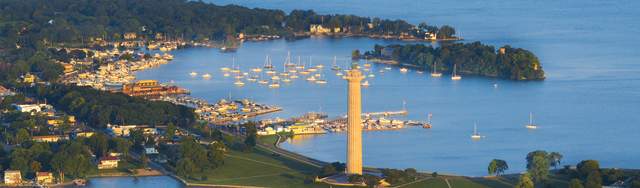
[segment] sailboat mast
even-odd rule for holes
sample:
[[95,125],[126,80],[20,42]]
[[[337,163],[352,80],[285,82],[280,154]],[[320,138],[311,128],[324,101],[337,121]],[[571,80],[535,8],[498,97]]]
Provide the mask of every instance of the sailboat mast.
[[530,111],[529,117],[529,121],[530,119],[529,123],[530,125],[534,125],[533,124],[532,116],[533,116],[531,112]]

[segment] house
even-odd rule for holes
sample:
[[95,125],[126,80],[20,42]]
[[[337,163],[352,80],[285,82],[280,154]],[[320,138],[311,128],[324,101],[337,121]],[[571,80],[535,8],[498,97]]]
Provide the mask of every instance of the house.
[[145,154],[150,155],[155,154],[159,154],[159,153],[155,147],[145,147]]
[[75,138],[81,137],[88,138],[92,136],[94,133],[95,135],[95,132],[89,131],[85,131],[83,132],[79,132],[75,133]]
[[64,69],[63,72],[64,74],[68,74],[73,72],[74,70],[74,66],[71,64],[64,63],[62,64]]
[[12,104],[12,106],[18,110],[18,111],[26,113],[40,112],[49,109],[53,109],[53,106],[46,104]]
[[129,33],[124,33],[124,39],[127,40],[135,40],[137,38],[137,34],[133,32],[127,32]]
[[4,183],[7,185],[18,185],[22,183],[22,181],[21,172],[18,170],[7,170],[5,171],[4,172]]
[[137,127],[136,125],[115,125],[107,124],[107,129],[112,132],[113,135],[118,136],[129,136],[131,130]]
[[36,175],[36,182],[41,185],[50,184],[52,184],[54,179],[53,178],[53,174],[50,172],[37,172]]
[[23,80],[22,79],[23,83],[34,83],[36,79],[36,76],[32,74],[28,73],[22,76]]
[[104,157],[99,160],[98,165],[97,164],[98,169],[110,169],[117,168],[118,166],[119,159],[118,157],[110,156],[106,156],[108,157]]
[[42,136],[33,136],[32,139],[35,142],[57,142],[61,140],[68,140],[69,138],[69,136],[67,135],[46,135]]
[[331,32],[331,29],[329,28],[324,28],[322,25],[318,24],[311,24],[310,26],[310,30],[308,30],[312,33],[319,33],[317,34],[327,33]]

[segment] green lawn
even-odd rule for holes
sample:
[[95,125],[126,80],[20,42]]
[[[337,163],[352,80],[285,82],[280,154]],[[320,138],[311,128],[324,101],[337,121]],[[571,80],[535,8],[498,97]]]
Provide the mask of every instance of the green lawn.
[[217,169],[194,175],[196,177],[206,176],[207,180],[188,180],[193,183],[203,183],[229,185],[246,185],[270,187],[328,187],[327,185],[313,184],[305,184],[303,179],[318,170],[314,167],[281,157],[272,156],[270,153],[257,148],[250,152],[230,151],[225,159],[225,164]]

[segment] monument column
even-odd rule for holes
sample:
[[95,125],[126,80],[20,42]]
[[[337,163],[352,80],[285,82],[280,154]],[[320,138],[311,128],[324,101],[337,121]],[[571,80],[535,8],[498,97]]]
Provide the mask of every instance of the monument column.
[[361,82],[363,78],[362,73],[358,70],[357,65],[353,65],[351,70],[348,71],[345,78],[348,82],[348,119],[347,132],[348,136],[347,145],[347,174],[362,174],[362,127],[361,112],[362,114],[361,105]]

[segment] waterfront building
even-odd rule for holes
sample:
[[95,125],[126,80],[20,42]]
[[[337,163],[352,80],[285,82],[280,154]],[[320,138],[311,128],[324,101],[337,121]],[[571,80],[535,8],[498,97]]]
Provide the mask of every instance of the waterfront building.
[[53,174],[50,172],[37,172],[36,175],[36,182],[41,185],[52,184],[53,182]]
[[327,33],[331,32],[331,30],[330,28],[326,28],[319,24],[311,24],[310,27],[310,33],[315,33],[320,34]]
[[297,123],[288,127],[290,130],[294,135],[307,134],[323,134],[327,132],[322,128],[319,126],[315,126],[314,124],[304,123]]
[[98,169],[110,169],[117,168],[118,166],[119,159],[118,157],[108,156],[100,159],[98,165],[97,164]]
[[21,172],[18,170],[7,170],[5,171],[4,172],[4,184],[9,185],[18,185],[22,183],[22,181]]
[[361,82],[364,77],[357,67],[357,64],[353,64],[352,69],[348,71],[345,77],[348,83],[348,97],[347,132],[348,137],[347,140],[347,174],[362,174],[362,123],[361,116],[362,112],[361,105]]

